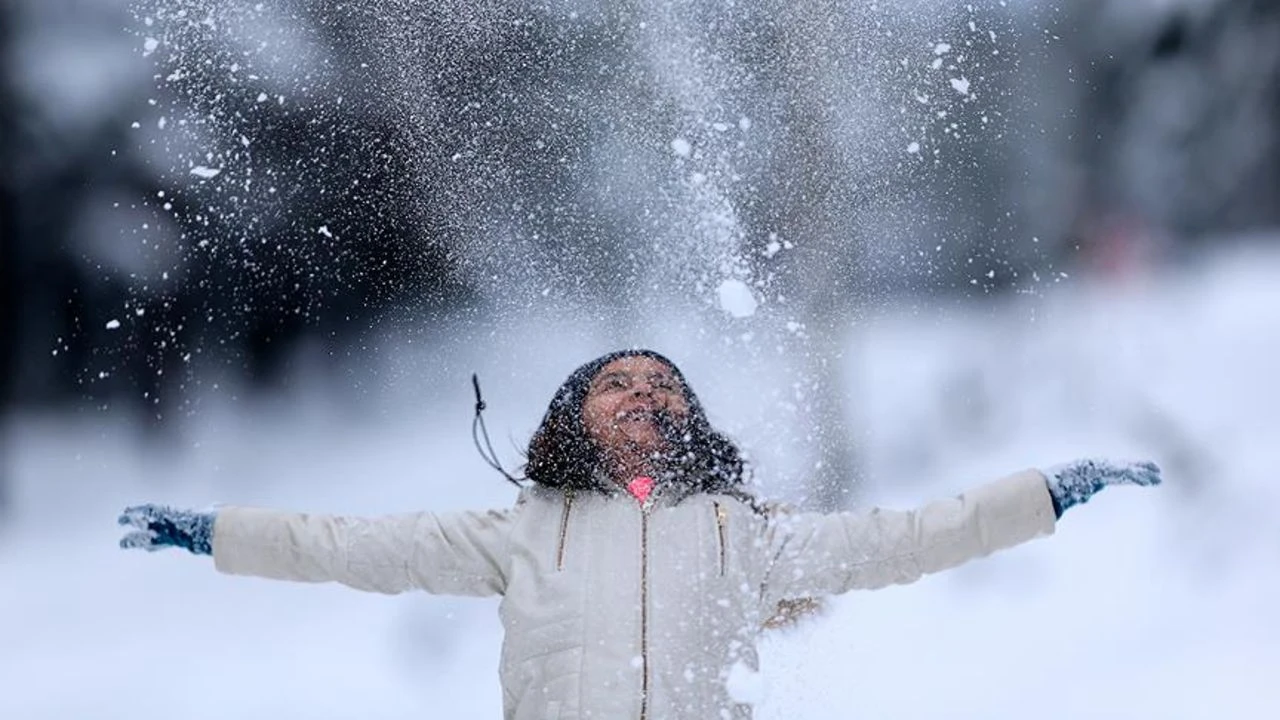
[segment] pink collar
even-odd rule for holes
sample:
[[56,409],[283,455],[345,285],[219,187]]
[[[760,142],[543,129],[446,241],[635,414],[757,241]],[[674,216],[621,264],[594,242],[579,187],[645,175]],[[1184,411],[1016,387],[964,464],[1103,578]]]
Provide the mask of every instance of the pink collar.
[[645,502],[654,488],[655,482],[653,478],[646,476],[638,476],[626,485],[626,489],[641,503]]

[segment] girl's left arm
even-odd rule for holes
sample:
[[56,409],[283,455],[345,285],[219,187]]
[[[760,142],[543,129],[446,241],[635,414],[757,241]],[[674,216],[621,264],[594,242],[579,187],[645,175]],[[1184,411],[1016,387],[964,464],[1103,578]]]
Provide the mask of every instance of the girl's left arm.
[[936,501],[914,510],[900,511],[881,509],[836,513],[800,513],[773,517],[768,530],[769,564],[766,570],[766,586],[771,595],[779,598],[833,594],[913,582],[926,574],[941,571],[1054,532],[1057,518],[1068,508],[1082,502],[1105,486],[1116,484],[1154,485],[1160,482],[1159,468],[1150,463],[1114,463],[1097,460],[1082,460],[1045,470],[1027,470],[976,488],[957,497]]
[[768,535],[771,558],[766,584],[772,594],[780,598],[834,594],[913,582],[923,575],[951,568],[967,561],[1055,532],[1055,511],[1043,474],[1028,470],[979,487],[954,498],[936,501],[914,510],[898,511],[878,508],[840,513],[798,513],[774,518]]

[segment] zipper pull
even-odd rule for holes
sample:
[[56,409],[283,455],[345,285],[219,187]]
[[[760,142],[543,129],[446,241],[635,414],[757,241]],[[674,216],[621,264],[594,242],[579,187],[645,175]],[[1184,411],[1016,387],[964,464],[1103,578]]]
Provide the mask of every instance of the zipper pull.
[[714,502],[714,508],[716,517],[718,542],[719,548],[719,573],[722,578],[726,574],[727,566],[727,523],[728,519],[727,512],[724,505],[719,502]]
[[574,498],[574,494],[572,490],[565,490],[564,499],[555,567],[557,571],[563,570],[567,545],[567,539],[568,525]]

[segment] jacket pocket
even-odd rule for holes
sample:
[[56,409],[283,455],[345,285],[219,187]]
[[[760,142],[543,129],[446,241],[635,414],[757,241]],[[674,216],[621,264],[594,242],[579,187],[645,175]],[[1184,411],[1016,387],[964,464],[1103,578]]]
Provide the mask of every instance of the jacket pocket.
[[718,551],[718,574],[722,577],[726,576],[727,566],[728,536],[728,515],[726,507],[716,500],[713,504],[715,516]]
[[564,495],[564,500],[561,519],[559,527],[559,531],[557,547],[555,558],[555,567],[556,571],[563,571],[567,546],[567,541],[569,521],[573,500],[573,491],[566,491]]

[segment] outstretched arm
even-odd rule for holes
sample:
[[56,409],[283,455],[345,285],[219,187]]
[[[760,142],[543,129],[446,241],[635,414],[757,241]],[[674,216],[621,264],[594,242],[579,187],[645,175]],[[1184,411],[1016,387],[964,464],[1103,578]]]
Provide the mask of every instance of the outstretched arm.
[[224,573],[306,582],[337,582],[362,590],[392,594],[417,589],[443,594],[476,595],[502,594],[506,584],[507,547],[512,511],[467,512],[448,514],[417,513],[365,518],[287,513],[251,508],[224,508],[215,513],[200,513],[153,505],[127,508],[119,522],[137,528],[121,540],[122,547],[152,550],[178,546],[197,554],[213,555],[216,568]]
[[1046,471],[1030,470],[984,485],[954,498],[937,501],[915,510],[899,511],[880,509],[830,514],[802,513],[776,518],[770,531],[771,564],[766,574],[769,594],[776,597],[823,595],[913,582],[925,574],[934,573],[1053,532],[1056,519],[1066,510],[1109,484],[1153,485],[1161,481],[1155,465],[1086,460],[1056,466]]

